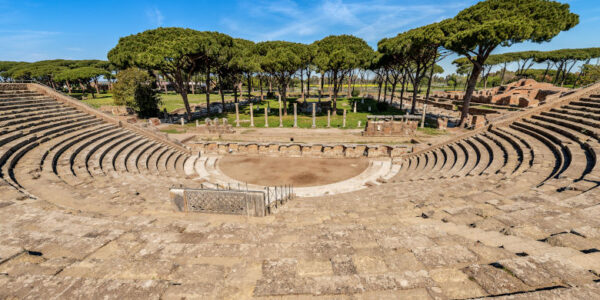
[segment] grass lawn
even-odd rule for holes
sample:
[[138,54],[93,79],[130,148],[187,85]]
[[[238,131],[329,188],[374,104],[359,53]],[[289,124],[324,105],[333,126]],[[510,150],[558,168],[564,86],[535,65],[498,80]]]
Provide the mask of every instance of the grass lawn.
[[[162,100],[162,104],[160,108],[162,110],[166,108],[168,112],[172,111],[179,108],[184,108],[183,100],[180,95],[172,92],[165,94],[160,94]],[[87,94],[87,99],[81,101],[95,108],[105,105],[114,105],[114,101],[111,93],[106,93],[104,94],[96,95],[96,98],[92,98],[91,94]],[[188,98],[190,105],[197,104],[206,104],[206,98],[205,94],[189,94]],[[210,94],[210,98],[211,102],[221,102],[221,97],[217,94]],[[228,101],[233,99],[233,94],[225,94],[225,100]],[[81,98],[81,93],[72,93],[72,97],[79,99]]]
[[[405,114],[401,111],[390,107],[382,111],[378,111],[376,101],[367,99],[362,104],[360,98],[355,98],[347,99],[343,98],[337,100],[337,105],[338,111],[337,115],[331,115],[331,128],[343,128],[343,110],[346,109],[347,115],[345,129],[353,129],[358,128],[358,122],[361,121],[361,128],[364,128],[368,115],[400,115]],[[266,99],[261,103],[254,106],[254,123],[257,128],[265,128],[264,115],[264,108],[268,106],[271,108],[268,118],[269,127],[279,127],[279,121],[278,112],[279,104],[277,99]],[[165,108],[170,112],[176,109],[184,107],[180,94],[170,93],[168,94],[160,94],[163,102],[161,106],[161,110]],[[81,101],[95,108],[105,105],[114,105],[112,94],[108,93],[97,95],[95,99],[88,94],[86,99]],[[293,102],[303,100],[289,97],[288,106],[288,115],[282,117],[284,127],[293,127]],[[312,128],[312,115],[298,112],[298,128]],[[240,116],[240,125],[243,127],[250,127],[250,121],[249,106],[241,107]],[[327,112],[316,115],[316,126],[319,128],[327,128]],[[189,97],[190,104],[196,104],[205,103],[205,94],[190,94]],[[230,124],[235,125],[235,112],[228,112],[219,115],[215,115],[211,117],[226,118]],[[435,129],[426,127],[418,130],[430,135],[443,134],[443,132]],[[211,102],[221,102],[221,97],[217,94],[210,94]],[[353,113],[353,101],[357,101],[357,113]],[[225,99],[229,101],[233,100],[233,94],[226,94]],[[167,129],[163,132],[176,133],[175,129]],[[81,98],[81,94],[73,93],[72,97]],[[190,122],[185,126],[195,126],[195,122]],[[255,111],[257,106],[260,111]],[[370,105],[371,111],[367,111]]]
[[[404,113],[391,107],[384,111],[377,111],[376,101],[365,99],[364,104],[360,104],[360,98],[355,98],[351,99],[341,99],[337,101],[337,105],[338,111],[337,115],[331,115],[331,128],[343,128],[343,109],[347,110],[346,129],[357,128],[358,121],[361,121],[361,128],[363,128],[367,120],[367,115],[379,114],[380,115],[400,115]],[[269,127],[279,127],[279,118],[278,114],[279,104],[277,100],[271,99],[267,99],[260,104],[254,106],[254,121],[255,127],[264,128],[265,124],[264,108],[268,106],[271,108],[268,118]],[[298,128],[312,128],[312,115],[298,112]],[[249,105],[240,109],[240,127],[250,127],[250,120]],[[296,99],[292,98],[288,106],[288,115],[282,117],[284,127],[293,127],[293,103]],[[322,128],[327,128],[327,112],[316,115],[316,126]],[[235,112],[229,112],[218,115],[211,116],[213,117],[224,118],[228,119],[229,124],[235,125]],[[357,100],[357,113],[352,113],[352,101]],[[196,126],[193,121],[186,126]],[[371,112],[368,112],[368,106],[371,106]],[[257,106],[260,111],[255,111]]]

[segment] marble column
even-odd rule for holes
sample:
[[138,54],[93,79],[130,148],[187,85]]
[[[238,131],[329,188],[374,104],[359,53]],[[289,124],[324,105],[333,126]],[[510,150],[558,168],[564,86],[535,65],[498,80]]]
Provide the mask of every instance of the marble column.
[[269,127],[268,120],[268,109],[266,106],[264,109],[264,115],[265,123],[264,127],[267,127],[265,128]]
[[236,119],[236,127],[240,127],[239,110],[239,104],[237,103],[235,103],[235,107]]
[[250,103],[250,127],[255,127],[254,122],[253,109],[253,105],[254,104]]
[[293,105],[294,113],[294,123],[293,127],[296,128],[298,127],[297,122],[297,104],[295,101]]
[[312,103],[312,128],[316,128],[316,103]]

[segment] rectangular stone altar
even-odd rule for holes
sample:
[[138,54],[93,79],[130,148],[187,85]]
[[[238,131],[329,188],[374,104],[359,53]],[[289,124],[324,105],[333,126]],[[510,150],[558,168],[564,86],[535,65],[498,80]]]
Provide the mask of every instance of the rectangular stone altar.
[[260,217],[268,215],[274,208],[293,197],[291,186],[274,188],[265,188],[265,191],[249,190],[215,189],[203,188],[199,189],[185,188],[170,188],[170,195],[171,200],[178,210],[182,212],[193,212],[214,213],[243,215]]
[[171,189],[170,194],[171,200],[175,205],[179,211],[186,212],[198,212],[213,213],[232,214],[254,216],[266,216],[266,202],[265,193],[261,191],[220,190],[212,189]]

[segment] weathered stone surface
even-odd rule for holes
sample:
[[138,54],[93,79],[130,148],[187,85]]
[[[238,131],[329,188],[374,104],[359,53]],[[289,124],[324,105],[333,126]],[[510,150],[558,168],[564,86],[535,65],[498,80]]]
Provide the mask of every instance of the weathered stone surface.
[[468,267],[463,269],[463,272],[483,288],[488,294],[494,295],[517,292],[530,289],[518,279],[506,271],[489,265],[471,265]]
[[459,245],[455,245],[451,246],[425,247],[418,247],[412,250],[418,260],[427,266],[432,267],[439,267],[448,266],[473,262],[477,260],[477,256],[466,248]]

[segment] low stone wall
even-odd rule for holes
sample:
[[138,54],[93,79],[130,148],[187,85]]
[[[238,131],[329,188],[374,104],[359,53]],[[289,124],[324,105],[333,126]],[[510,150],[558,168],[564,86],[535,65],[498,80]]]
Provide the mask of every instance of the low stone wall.
[[289,143],[250,143],[228,142],[197,142],[188,144],[194,153],[209,154],[232,155],[250,155],[273,156],[302,157],[346,158],[369,157],[369,158],[384,157],[399,157],[406,153],[410,152],[412,147],[403,146],[381,145],[343,144],[311,144]]
[[0,90],[5,91],[22,90],[27,89],[27,84],[25,83],[0,83]]
[[184,212],[195,212],[212,213],[231,214],[253,216],[264,216],[268,213],[265,193],[258,191],[217,190],[205,189],[171,189],[170,194],[171,200],[178,210]]

